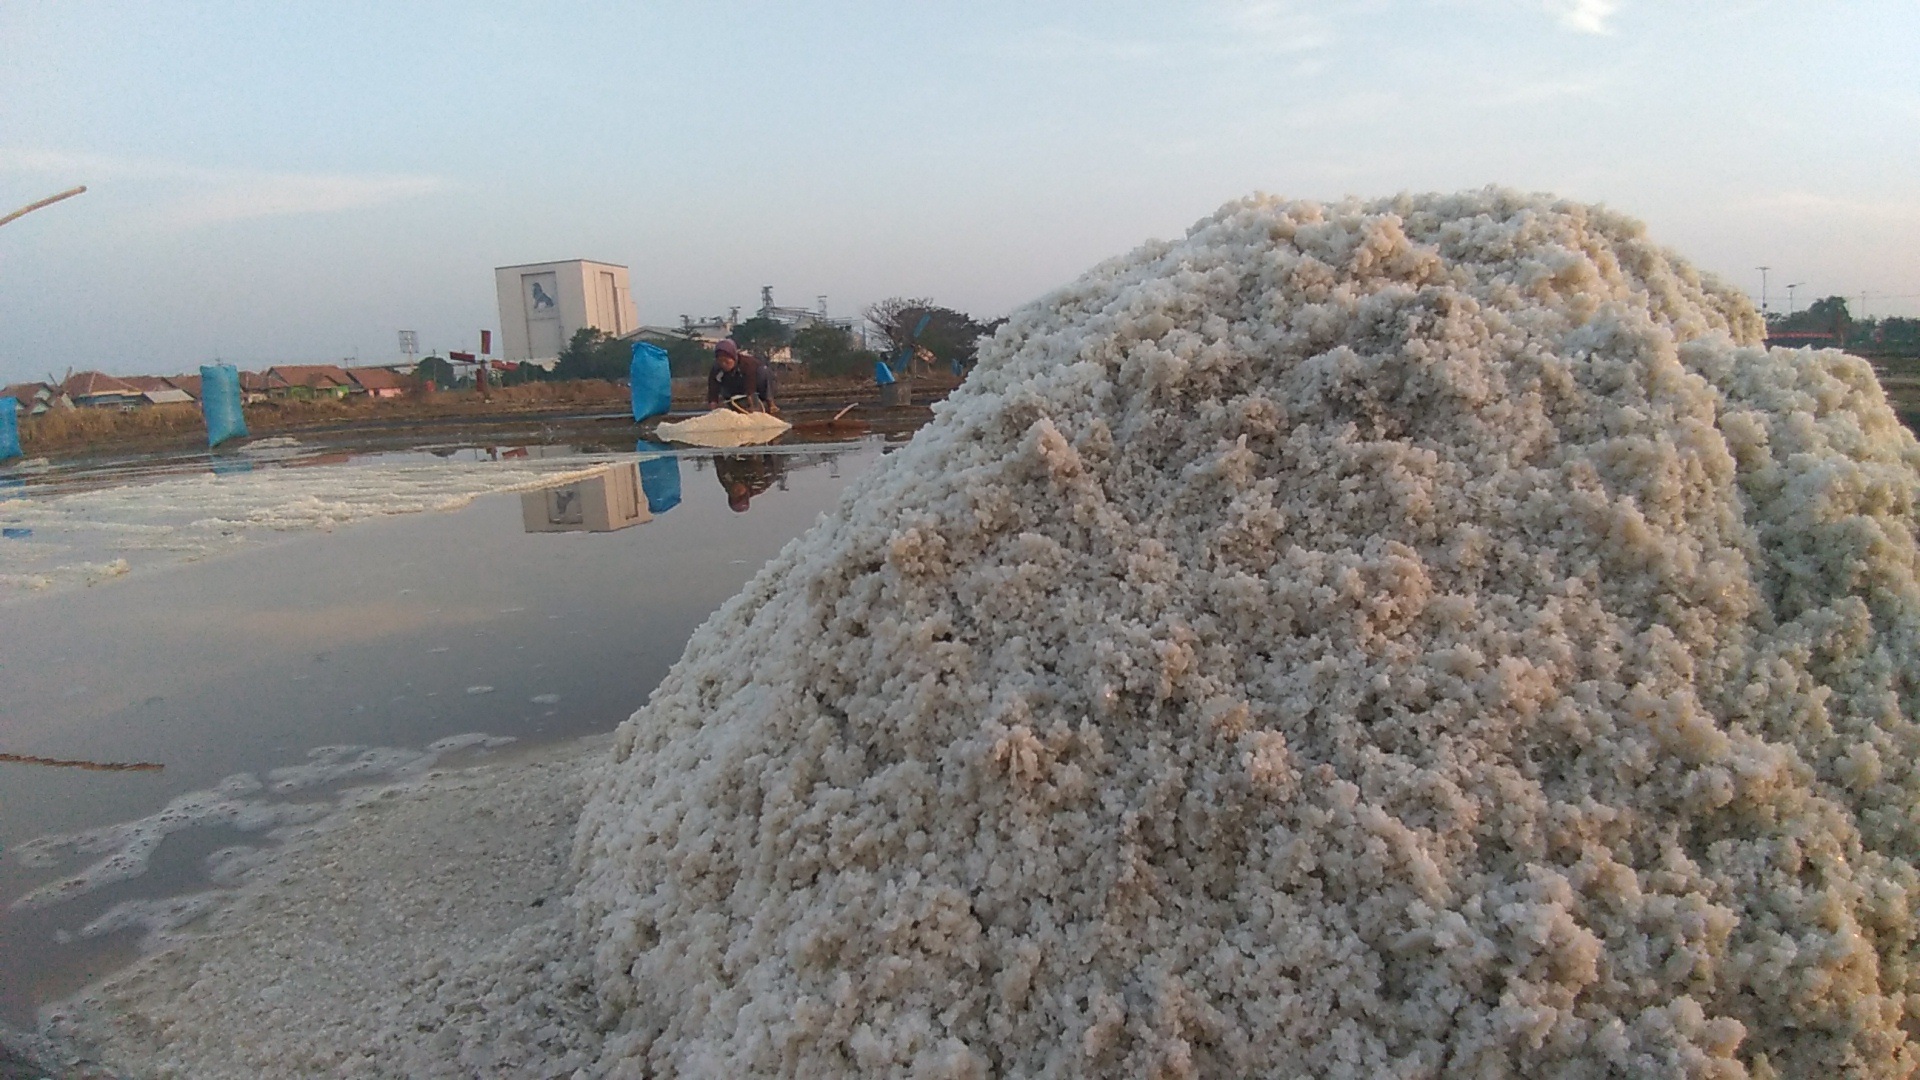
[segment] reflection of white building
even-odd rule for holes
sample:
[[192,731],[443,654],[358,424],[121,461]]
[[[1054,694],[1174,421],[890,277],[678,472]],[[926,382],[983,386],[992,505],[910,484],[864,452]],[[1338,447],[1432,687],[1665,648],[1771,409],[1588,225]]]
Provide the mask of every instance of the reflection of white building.
[[638,463],[633,462],[611,464],[592,476],[569,483],[522,494],[523,526],[527,533],[576,531],[599,532],[615,531],[651,520],[640,479]]
[[509,266],[495,269],[501,325],[501,357],[508,362],[550,360],[558,356],[578,330],[591,327],[617,337],[636,329],[638,322],[626,266],[583,260]]

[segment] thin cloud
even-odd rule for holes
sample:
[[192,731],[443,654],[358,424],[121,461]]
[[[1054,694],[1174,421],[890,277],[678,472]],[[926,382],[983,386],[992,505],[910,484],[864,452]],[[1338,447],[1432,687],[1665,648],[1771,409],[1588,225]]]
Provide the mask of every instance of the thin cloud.
[[1612,33],[1607,21],[1619,10],[1618,0],[1546,0],[1547,9],[1558,16],[1561,25],[1578,32],[1597,35],[1606,35]]
[[1563,101],[1569,99],[1590,99],[1601,96],[1608,82],[1600,77],[1583,77],[1539,80],[1490,87],[1467,95],[1468,103],[1485,108],[1522,107]]
[[1235,46],[1241,50],[1275,54],[1299,54],[1325,49],[1334,42],[1332,26],[1322,14],[1303,9],[1302,5],[1276,0],[1262,0],[1258,2],[1236,4],[1225,10],[1226,22],[1235,34]]
[[189,227],[267,217],[338,212],[375,207],[432,193],[444,186],[440,178],[429,176],[256,174],[235,178],[214,190],[193,194],[176,202],[170,215],[174,223]]
[[1237,58],[1302,57],[1325,50],[1334,43],[1333,25],[1326,10],[1286,0],[1256,0],[1213,5],[1207,17],[1195,21],[1184,32],[1163,37],[1113,36],[1051,26],[1000,43],[997,52],[1013,58],[1051,62],[1143,62],[1188,63]]
[[0,175],[51,175],[95,185],[134,184],[159,190],[152,204],[152,224],[180,228],[195,228],[220,223],[281,216],[333,213],[370,208],[428,194],[444,188],[444,180],[431,175],[306,173],[210,168],[167,161],[37,149],[0,149]]
[[1137,39],[1105,37],[1051,27],[1005,42],[999,51],[1010,57],[1027,61],[1056,62],[1090,60],[1098,62],[1155,60],[1167,53],[1164,44]]
[[1802,191],[1790,191],[1765,194],[1743,200],[1738,204],[1748,212],[1885,224],[1892,223],[1920,222],[1920,206],[1907,201],[1843,198]]

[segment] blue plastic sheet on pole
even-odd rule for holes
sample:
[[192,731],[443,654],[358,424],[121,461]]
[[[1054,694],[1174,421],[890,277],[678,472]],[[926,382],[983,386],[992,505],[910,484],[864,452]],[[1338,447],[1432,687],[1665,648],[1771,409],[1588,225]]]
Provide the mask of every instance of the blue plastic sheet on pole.
[[637,422],[668,413],[671,409],[672,377],[667,353],[659,347],[645,342],[636,342],[632,348],[630,368],[630,384],[633,418]]
[[875,375],[876,385],[885,386],[894,384],[896,379],[892,371],[885,361],[875,361]]
[[[681,479],[679,458],[673,454],[642,458],[639,463],[640,477],[649,512],[659,516],[681,503]],[[644,453],[650,444],[642,441],[637,448]]]
[[18,423],[18,406],[17,399],[11,396],[0,397],[0,461],[20,456],[22,452],[19,438]]
[[248,433],[245,425],[238,371],[234,365],[220,364],[201,366],[201,406],[207,427],[209,448],[216,447],[230,439],[247,437]]

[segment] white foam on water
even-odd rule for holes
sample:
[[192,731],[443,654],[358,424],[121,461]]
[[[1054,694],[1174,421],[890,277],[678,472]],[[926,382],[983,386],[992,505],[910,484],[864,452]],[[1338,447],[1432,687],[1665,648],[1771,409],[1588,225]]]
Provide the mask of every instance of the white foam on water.
[[457,510],[483,495],[527,490],[593,475],[607,456],[494,462],[356,463],[298,468],[261,468],[250,472],[173,477],[101,489],[40,496],[25,487],[0,496],[0,525],[33,528],[32,540],[0,542],[0,597],[91,586],[135,570],[209,557],[282,533],[331,529],[387,515]]
[[[511,737],[471,733],[440,739],[422,750],[389,747],[329,746],[309,750],[307,763],[270,770],[264,780],[249,772],[231,775],[212,788],[178,795],[156,812],[141,819],[71,833],[43,836],[17,845],[5,855],[25,867],[48,868],[77,856],[101,855],[85,868],[36,888],[11,903],[13,911],[45,909],[147,873],[153,854],[167,836],[193,828],[222,826],[275,839],[284,835],[280,830],[317,823],[359,796],[347,792],[315,793],[315,788],[402,780],[423,774],[450,753],[470,749],[495,749],[515,742]],[[228,848],[207,857],[210,874],[233,873],[242,859],[237,850]],[[167,912],[169,900],[142,900],[127,908],[127,912]],[[133,916],[123,912],[116,927]],[[299,800],[275,798],[303,793]]]

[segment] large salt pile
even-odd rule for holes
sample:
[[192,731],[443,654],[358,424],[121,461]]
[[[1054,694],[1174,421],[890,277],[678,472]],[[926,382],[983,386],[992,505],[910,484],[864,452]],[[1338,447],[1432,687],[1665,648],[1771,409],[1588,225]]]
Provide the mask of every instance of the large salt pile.
[[1862,361],[1833,352],[1765,351],[1751,305],[1650,243],[1639,224],[1605,210],[1491,191],[1332,205],[1257,199],[1231,204],[1176,242],[1147,245],[1015,315],[937,418],[705,625],[649,704],[624,726],[576,835],[579,910],[609,1035],[600,1066],[626,1076],[1908,1076],[1920,1068],[1920,877],[1920,700],[1915,525],[1920,456]]

